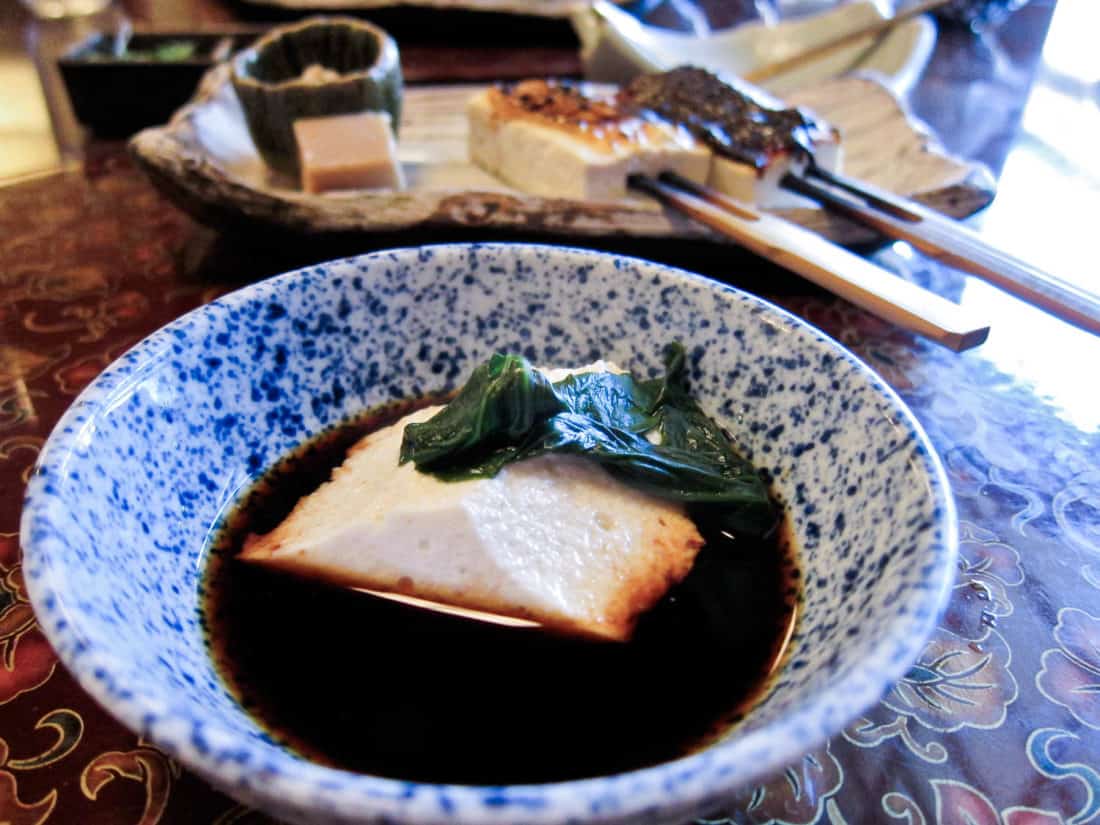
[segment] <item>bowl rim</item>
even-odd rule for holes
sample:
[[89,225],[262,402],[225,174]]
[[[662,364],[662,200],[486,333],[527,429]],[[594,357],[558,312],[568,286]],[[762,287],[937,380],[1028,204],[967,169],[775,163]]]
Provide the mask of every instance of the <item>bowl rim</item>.
[[[945,471],[924,429],[905,403],[869,366],[830,336],[794,314],[743,290],[677,267],[633,257],[575,247],[522,243],[450,243],[389,249],[306,266],[247,285],[183,315],[139,341],[86,387],[59,420],[40,453],[27,489],[20,527],[27,588],[32,605],[54,608],[35,612],[46,638],[82,688],[128,728],[142,735],[215,785],[270,810],[326,811],[340,821],[446,822],[461,825],[516,821],[517,810],[528,825],[584,820],[616,822],[642,816],[683,817],[700,814],[822,744],[883,695],[917,659],[942,612],[955,577],[958,537],[957,514]],[[520,255],[540,251],[562,256],[596,256],[658,270],[661,275],[730,294],[784,329],[802,332],[843,360],[886,401],[898,425],[907,428],[917,448],[912,464],[919,465],[938,516],[922,561],[930,571],[920,585],[910,590],[911,609],[891,619],[895,627],[832,684],[786,714],[703,751],[646,768],[611,775],[541,784],[492,786],[425,783],[366,775],[325,767],[283,751],[291,770],[265,773],[262,760],[252,757],[234,778],[222,777],[229,755],[218,758],[216,746],[200,749],[189,744],[188,732],[165,736],[157,729],[200,725],[207,739],[227,743],[226,753],[248,751],[256,758],[259,745],[197,718],[189,704],[167,702],[163,697],[115,683],[109,673],[115,657],[80,633],[76,611],[59,610],[65,568],[50,557],[51,536],[39,537],[36,526],[64,503],[46,490],[43,468],[56,466],[82,436],[78,418],[94,415],[115,385],[116,374],[130,375],[143,362],[158,359],[181,326],[208,323],[208,314],[272,296],[301,273],[314,268],[391,256],[413,257],[426,248],[443,253],[474,248]],[[429,814],[411,803],[420,789],[441,800]],[[323,802],[317,797],[322,788],[338,798]],[[593,807],[612,798],[612,807],[593,811]],[[253,784],[241,781],[252,773]]]
[[[378,25],[352,17],[336,15],[322,15],[309,17],[294,23],[274,28],[229,59],[233,85],[246,86],[267,91],[279,91],[295,88],[311,88],[330,87],[369,80],[376,81],[395,67],[401,68],[397,43],[389,33]],[[340,73],[338,78],[320,83],[303,80],[300,75],[276,82],[263,81],[250,74],[246,67],[263,51],[279,40],[316,26],[342,27],[372,34],[377,42],[378,50],[373,62],[364,68]]]

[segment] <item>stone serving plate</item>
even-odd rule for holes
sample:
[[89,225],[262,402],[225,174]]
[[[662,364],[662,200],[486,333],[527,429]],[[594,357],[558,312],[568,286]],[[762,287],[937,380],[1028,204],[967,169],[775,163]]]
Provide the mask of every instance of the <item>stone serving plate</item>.
[[[28,590],[38,619],[61,659],[85,689],[122,722],[239,800],[293,822],[533,825],[555,823],[676,823],[720,809],[738,789],[788,764],[847,724],[901,677],[923,648],[955,574],[957,523],[940,460],[910,412],[870,369],[822,333],[778,308],[730,287],[659,264],[576,249],[520,245],[454,245],[395,250],[314,266],[247,287],[179,318],[126,353],[82,393],[46,442],[29,485],[21,533]],[[452,387],[493,351],[520,352],[537,363],[569,366],[607,357],[644,376],[659,370],[662,344],[679,339],[692,355],[694,394],[773,483],[774,494],[786,507],[805,583],[790,651],[762,702],[715,744],[680,760],[614,776],[543,785],[490,787],[420,784],[347,773],[310,762],[274,743],[230,696],[208,658],[200,622],[198,593],[209,537],[228,509],[266,468],[305,439],[390,398]],[[523,684],[502,662],[501,679]]]
[[[457,228],[503,230],[592,237],[609,236],[666,237],[729,241],[642,196],[613,202],[591,202],[537,197],[514,190],[468,161],[465,104],[479,86],[429,86],[406,88],[398,152],[410,187],[405,192],[367,191],[313,195],[302,192],[293,181],[272,173],[260,158],[249,134],[226,65],[209,72],[192,102],[176,113],[167,125],[143,131],[132,139],[132,152],[155,184],[180,206],[211,226],[290,229],[306,233],[351,232],[389,232],[408,229]],[[920,126],[909,119],[893,94],[869,77],[850,77],[831,81],[787,95],[789,103],[808,106],[843,131],[846,172],[956,217],[968,216],[989,203],[995,191],[988,169],[944,155]],[[780,213],[843,244],[871,241],[874,235],[807,202],[806,208],[790,209]]]

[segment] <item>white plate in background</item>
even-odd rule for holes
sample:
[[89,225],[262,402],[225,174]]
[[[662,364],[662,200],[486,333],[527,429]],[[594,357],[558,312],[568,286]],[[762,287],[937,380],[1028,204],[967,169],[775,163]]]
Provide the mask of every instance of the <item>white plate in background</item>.
[[[641,71],[664,71],[685,63],[739,76],[761,66],[774,63],[875,23],[887,16],[877,3],[867,0],[853,0],[822,13],[769,25],[762,22],[748,23],[705,36],[701,36],[650,26],[604,0],[598,0],[591,6],[573,14],[572,21],[581,43],[581,54],[589,81],[623,83]],[[923,70],[931,54],[936,38],[935,24],[926,15],[900,23],[883,35],[863,37],[760,85],[779,95],[853,71],[869,72],[898,95],[912,86]]]

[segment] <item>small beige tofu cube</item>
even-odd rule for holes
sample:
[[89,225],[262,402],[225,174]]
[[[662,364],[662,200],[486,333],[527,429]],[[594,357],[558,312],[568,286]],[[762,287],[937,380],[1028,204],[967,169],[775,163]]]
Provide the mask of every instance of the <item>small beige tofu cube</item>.
[[396,152],[396,146],[389,114],[382,112],[358,113],[296,120],[293,127],[298,147],[301,184],[304,191],[312,193],[351,189],[404,189],[405,181]]

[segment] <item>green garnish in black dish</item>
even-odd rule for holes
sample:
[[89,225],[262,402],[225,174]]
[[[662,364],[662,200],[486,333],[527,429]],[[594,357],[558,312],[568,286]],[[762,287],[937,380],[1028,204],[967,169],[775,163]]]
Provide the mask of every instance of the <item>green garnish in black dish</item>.
[[[759,536],[773,527],[776,520],[765,485],[750,463],[737,454],[725,432],[705,414],[690,395],[684,349],[678,342],[666,347],[664,376],[641,381],[628,374],[597,372],[572,375],[553,384],[521,356],[496,354],[479,366],[451,403],[428,421],[406,426],[400,456],[401,463],[412,461],[419,470],[452,481],[494,476],[506,464],[548,453],[581,455],[597,462],[624,483],[657,496],[686,503],[695,508],[706,507],[710,518],[718,516],[727,530]],[[651,431],[659,436],[655,445],[646,437]]]
[[91,52],[88,56],[89,60],[115,60],[141,62],[175,62],[191,60],[199,57],[199,47],[194,41],[184,40],[172,40],[143,49],[127,48],[117,55],[111,48],[111,41],[105,40],[101,49]]

